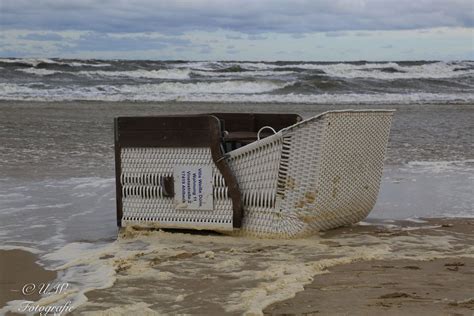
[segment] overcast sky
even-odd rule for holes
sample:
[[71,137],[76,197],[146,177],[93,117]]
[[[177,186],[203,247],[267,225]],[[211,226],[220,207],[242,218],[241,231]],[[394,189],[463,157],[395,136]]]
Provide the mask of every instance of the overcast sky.
[[319,1],[299,0],[292,1],[278,0],[190,0],[184,1],[146,0],[0,0],[0,57],[38,57],[150,59],[225,60],[400,60],[437,59],[441,60],[474,59],[474,0],[386,0],[323,0]]

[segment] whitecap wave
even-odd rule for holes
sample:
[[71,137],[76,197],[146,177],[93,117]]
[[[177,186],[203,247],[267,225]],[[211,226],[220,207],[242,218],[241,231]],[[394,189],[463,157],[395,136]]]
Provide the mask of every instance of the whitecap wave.
[[61,71],[52,70],[48,69],[38,68],[27,68],[23,69],[19,68],[14,70],[19,71],[26,73],[42,76],[52,75],[57,73],[61,73]]
[[19,59],[13,58],[0,58],[0,62],[8,64],[9,63],[20,63],[25,65],[29,65],[33,67],[35,67],[42,63],[47,64],[55,64],[59,63],[55,61],[50,59],[44,58],[23,58]]
[[61,64],[70,65],[68,66],[75,67],[98,67],[96,68],[108,67],[113,66],[109,63],[95,63],[77,62],[66,62],[64,63],[59,63]]
[[89,62],[83,61],[85,62],[73,61],[59,61],[46,58],[0,58],[0,63],[4,63],[9,64],[15,63],[32,66],[32,67],[36,67],[41,64],[48,64],[65,65],[73,67],[81,67],[85,66],[90,67],[108,67],[112,65],[109,63],[93,62]]
[[213,71],[192,71],[192,75],[193,74],[204,77],[266,77],[277,76],[290,75],[296,73],[293,71],[280,71],[276,72],[274,71],[256,70],[254,71],[231,72]]
[[401,66],[396,63],[372,64],[367,64],[362,66],[358,66],[347,64],[339,64],[328,66],[322,68],[328,75],[336,77],[351,78],[368,78],[389,80],[396,79],[437,79],[458,77],[466,75],[470,75],[474,74],[474,69],[457,70],[460,66],[443,62],[437,62],[433,63],[419,65]]
[[141,70],[123,71],[101,71],[103,70],[95,71],[83,71],[77,72],[81,75],[92,77],[102,76],[103,77],[120,77],[137,78],[160,79],[168,79],[181,80],[190,78],[190,69],[173,69],[151,70]]
[[349,93],[331,94],[327,93],[321,94],[276,94],[271,92],[292,84],[276,81],[246,81],[234,80],[232,81],[204,82],[191,83],[165,82],[157,84],[127,85],[104,85],[89,87],[72,86],[62,87],[47,87],[35,88],[34,86],[5,83],[0,84],[0,100],[51,101],[71,101],[75,100],[104,101],[158,101],[218,102],[225,103],[241,102],[256,103],[295,103],[318,104],[416,104],[439,103],[474,103],[474,93],[458,93],[454,94],[440,93]]
[[254,81],[232,80],[230,81],[208,82],[185,83],[169,82],[156,84],[132,85],[124,85],[120,87],[120,91],[126,93],[149,93],[157,95],[166,94],[192,95],[193,94],[208,94],[212,95],[217,94],[251,94],[268,92],[282,88],[293,83],[286,83],[274,81]]
[[333,77],[353,79],[358,78],[368,78],[384,80],[401,79],[436,79],[457,77],[474,74],[474,62],[466,61],[457,63],[441,62],[426,63],[418,65],[400,65],[395,62],[367,63],[362,65],[350,63],[319,64],[311,63],[306,63],[286,65],[278,65],[267,63],[238,63],[239,66],[251,70],[266,70],[279,69],[291,67],[306,70],[316,70],[323,71],[327,75]]
[[196,70],[209,71],[215,70],[221,67],[222,63],[216,62],[210,62],[202,61],[200,62],[190,62],[173,64],[174,69],[175,68],[184,68]]

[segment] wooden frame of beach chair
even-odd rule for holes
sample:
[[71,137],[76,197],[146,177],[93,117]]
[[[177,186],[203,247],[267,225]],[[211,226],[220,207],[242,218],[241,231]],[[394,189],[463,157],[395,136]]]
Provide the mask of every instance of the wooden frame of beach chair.
[[[389,110],[329,111],[303,121],[297,115],[241,114],[222,114],[172,117],[116,118],[117,221],[120,226],[136,225],[149,227],[207,229],[233,234],[286,238],[298,237],[360,221],[371,211],[377,198],[393,112]],[[212,209],[203,209],[178,208],[174,191],[177,174],[172,171],[179,166],[205,166],[212,171]],[[272,135],[265,129],[266,125],[279,131]],[[241,124],[247,120],[253,124]]]

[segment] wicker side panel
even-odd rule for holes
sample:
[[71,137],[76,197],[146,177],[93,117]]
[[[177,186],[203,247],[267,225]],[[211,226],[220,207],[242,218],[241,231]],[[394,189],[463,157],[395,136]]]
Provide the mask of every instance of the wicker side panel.
[[390,129],[392,113],[380,111],[329,112],[318,119],[301,124],[296,128],[288,131],[284,138],[291,137],[291,146],[288,172],[285,189],[280,205],[283,213],[282,225],[293,228],[287,232],[291,235],[299,235],[332,228],[357,222],[366,216],[374,206],[378,193],[382,174],[384,157]]
[[[124,226],[131,225],[158,227],[225,230],[232,230],[232,202],[228,195],[227,187],[222,176],[212,160],[210,149],[206,147],[190,148],[183,148],[149,147],[145,148],[137,147],[121,148],[121,175],[123,211],[122,223]],[[161,185],[163,177],[173,177],[173,169],[174,165],[208,165],[212,167],[213,173],[213,191],[214,207],[213,211],[197,210],[178,210],[174,208],[173,198],[165,196]]]
[[244,216],[241,230],[234,233],[259,236],[279,234],[278,225],[280,218],[280,211],[276,209],[275,205],[282,145],[282,141],[280,135],[275,135],[256,142],[238,150],[231,152],[227,161],[237,179],[241,191],[244,208]]

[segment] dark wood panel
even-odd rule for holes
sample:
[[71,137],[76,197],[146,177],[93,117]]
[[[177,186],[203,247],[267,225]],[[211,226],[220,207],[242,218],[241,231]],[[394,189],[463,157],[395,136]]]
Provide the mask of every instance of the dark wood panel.
[[117,226],[121,228],[121,222],[123,214],[122,187],[120,179],[121,173],[121,150],[119,138],[117,119],[114,119],[114,139],[115,161],[115,166],[116,188],[116,216]]
[[208,130],[208,121],[207,116],[197,115],[193,115],[189,116],[175,116],[143,117],[118,117],[118,126],[120,131],[133,130],[181,130],[185,129],[194,130]]
[[130,131],[123,131],[119,132],[119,142],[122,147],[205,147],[209,146],[210,138],[209,130],[200,130],[185,129],[181,130],[171,130],[151,131],[147,130],[141,131],[136,130]]
[[270,126],[277,130],[290,126],[298,122],[303,118],[296,114],[284,114],[262,113],[212,113],[222,121],[224,125],[224,129],[230,132],[240,132],[249,131],[257,132],[261,128],[265,126]]

